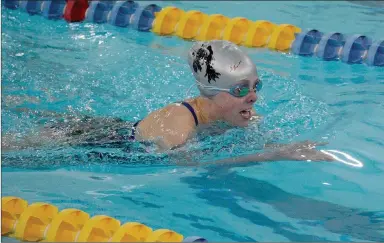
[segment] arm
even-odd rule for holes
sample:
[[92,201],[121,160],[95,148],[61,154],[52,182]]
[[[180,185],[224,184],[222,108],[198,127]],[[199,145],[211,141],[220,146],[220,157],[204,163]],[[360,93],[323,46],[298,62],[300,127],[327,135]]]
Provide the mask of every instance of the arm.
[[210,162],[204,163],[204,165],[217,164],[241,164],[255,162],[269,162],[276,161],[280,160],[277,154],[272,152],[267,152],[265,153],[259,153],[248,155],[223,159]]
[[279,145],[275,146],[275,150],[235,157],[218,160],[214,161],[199,163],[198,162],[190,163],[192,165],[202,165],[200,166],[216,164],[214,165],[232,164],[236,165],[254,163],[264,162],[283,161],[334,161],[334,158],[314,148],[317,146],[325,145],[325,143],[316,143],[308,141],[303,142],[285,145]]

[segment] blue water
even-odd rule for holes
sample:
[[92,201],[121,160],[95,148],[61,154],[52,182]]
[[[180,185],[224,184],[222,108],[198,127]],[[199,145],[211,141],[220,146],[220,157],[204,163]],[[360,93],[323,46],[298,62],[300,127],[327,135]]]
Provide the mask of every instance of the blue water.
[[[236,129],[199,141],[191,141],[186,147],[191,150],[208,147],[210,153],[195,155],[201,161],[259,151],[263,144],[269,142],[286,143],[306,140],[329,142],[324,148],[341,151],[361,162],[333,163],[279,162],[226,167],[171,167],[161,154],[149,154],[138,150],[129,151],[124,148],[82,148],[58,147],[2,152],[2,196],[10,195],[22,197],[30,202],[40,201],[53,203],[61,209],[75,207],[94,215],[103,214],[118,218],[121,222],[138,221],[155,229],[168,228],[187,236],[200,235],[211,241],[383,241],[384,211],[383,159],[384,153],[384,68],[361,65],[350,65],[340,62],[325,62],[313,57],[308,58],[262,49],[245,49],[256,63],[264,85],[255,109],[265,118],[258,126],[253,125],[244,130]],[[18,10],[13,11],[2,8],[2,135],[32,133],[48,120],[28,111],[73,112],[95,116],[119,117],[123,119],[135,121],[165,104],[198,94],[196,87],[192,87],[193,78],[182,54],[192,44],[174,37],[163,37],[104,24],[81,23],[69,24],[63,21],[49,21],[40,16],[30,16]],[[364,34],[375,39],[384,38],[383,17],[384,9],[348,2],[207,2],[201,1],[191,2],[166,1],[157,3],[163,6],[174,5],[184,10],[197,9],[209,14],[220,13],[230,17],[242,16],[253,20],[264,19],[279,23],[291,23],[303,28],[315,27],[325,32],[338,31],[347,34]],[[106,154],[110,156],[99,157],[94,154]]]

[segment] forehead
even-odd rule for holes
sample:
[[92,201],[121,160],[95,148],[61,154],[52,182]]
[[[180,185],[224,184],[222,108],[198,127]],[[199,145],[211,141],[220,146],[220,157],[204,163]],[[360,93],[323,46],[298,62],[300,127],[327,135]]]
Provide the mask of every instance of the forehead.
[[254,76],[245,78],[244,78],[240,80],[239,80],[238,84],[248,84],[250,85],[255,83],[259,81],[259,79],[257,75]]

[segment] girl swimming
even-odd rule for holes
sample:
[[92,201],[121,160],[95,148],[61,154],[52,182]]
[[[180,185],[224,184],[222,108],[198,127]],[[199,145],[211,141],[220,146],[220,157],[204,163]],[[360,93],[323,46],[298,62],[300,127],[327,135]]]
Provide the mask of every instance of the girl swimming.
[[[72,146],[88,144],[111,144],[129,141],[148,142],[156,144],[159,151],[167,151],[182,147],[188,140],[195,136],[197,132],[207,125],[219,122],[223,122],[236,127],[247,127],[251,121],[258,117],[253,107],[258,97],[258,93],[262,88],[262,82],[259,78],[256,67],[248,55],[241,50],[238,46],[230,42],[221,40],[214,40],[207,42],[197,42],[193,44],[188,54],[188,63],[195,78],[196,84],[200,92],[199,96],[179,102],[175,102],[150,113],[143,119],[139,121],[129,122],[114,118],[73,117],[56,123],[47,125],[40,133],[40,137],[54,137],[57,143],[65,143]],[[267,161],[296,160],[331,161],[331,157],[314,148],[320,144],[306,141],[301,143],[286,145],[278,145],[268,152],[223,160],[215,162],[222,163],[258,162]],[[5,138],[4,149],[9,144]]]

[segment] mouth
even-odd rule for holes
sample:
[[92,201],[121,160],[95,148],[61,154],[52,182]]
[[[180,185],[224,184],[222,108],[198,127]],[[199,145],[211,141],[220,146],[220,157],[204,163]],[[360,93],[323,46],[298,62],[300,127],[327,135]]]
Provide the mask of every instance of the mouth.
[[244,119],[249,120],[250,120],[251,116],[252,118],[251,113],[251,109],[245,109],[247,110],[242,110],[240,113],[240,114]]

